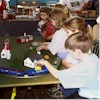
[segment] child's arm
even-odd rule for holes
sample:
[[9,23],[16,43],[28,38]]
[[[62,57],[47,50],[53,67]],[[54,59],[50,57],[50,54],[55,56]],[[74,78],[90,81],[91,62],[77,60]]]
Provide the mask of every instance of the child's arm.
[[87,27],[88,27],[90,37],[93,42],[93,29],[91,25],[89,23]]
[[53,35],[49,36],[45,39],[48,40],[52,40]]
[[62,63],[66,68],[70,68],[74,65],[68,62],[64,59],[63,61],[62,59]]
[[46,67],[51,74],[56,78],[57,78],[57,74],[56,74],[58,70],[51,65],[53,64],[51,64],[46,60],[41,60],[36,63],[39,63],[46,66]]
[[39,46],[35,49],[38,51],[43,50],[50,50],[48,48],[48,44],[43,44]]
[[45,34],[46,36],[45,31],[42,32],[40,32],[41,36],[44,38],[45,38]]

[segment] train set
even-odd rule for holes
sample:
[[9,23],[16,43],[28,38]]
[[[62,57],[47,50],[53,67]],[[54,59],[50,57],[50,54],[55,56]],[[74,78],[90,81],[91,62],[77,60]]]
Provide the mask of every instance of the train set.
[[[48,73],[49,72],[45,66],[43,66],[45,65],[41,66],[41,70],[35,70],[35,68],[31,68],[27,70],[25,70],[25,71],[13,68],[4,67],[0,66],[0,73],[3,73],[1,74],[12,76],[18,78],[28,78],[34,76],[42,75]],[[61,58],[57,57],[56,57],[53,62],[52,64],[55,68],[59,69],[58,68],[61,64]]]
[[[9,39],[5,39],[4,42],[4,47],[1,51],[1,59],[5,59],[7,61],[2,60],[0,61],[3,63],[2,61],[4,61],[5,64],[6,61],[10,63],[10,65],[5,65],[3,64],[4,65],[1,64],[0,68],[0,72],[1,74],[10,76],[20,78],[20,77],[25,78],[29,77],[42,75],[47,73],[49,72],[46,67],[47,66],[42,65],[38,64],[40,65],[35,66],[35,64],[38,60],[43,59],[49,60],[49,55],[47,55],[48,53],[46,55],[46,50],[44,55],[43,53],[41,56],[41,52],[37,52],[37,53],[33,51],[37,51],[35,50],[38,45],[32,45],[34,44],[32,43],[36,44],[35,40],[34,42],[32,42],[31,46],[29,46],[33,48],[31,50],[30,47],[27,52],[27,49],[26,52],[23,52],[23,55],[25,59],[21,60],[21,64],[23,62],[24,65],[16,65],[19,63],[18,60],[14,62],[12,59],[15,58],[12,56],[15,56],[13,51],[15,50],[17,53],[15,54],[19,53],[17,49],[19,48],[19,50],[21,46],[25,47],[23,46],[25,46],[26,49],[27,47],[27,46],[29,47],[28,43],[29,42],[31,41],[27,41],[26,42],[24,41],[23,43],[18,42],[19,37],[17,38],[17,42],[15,38],[15,42],[13,42],[13,41]],[[58,68],[60,66],[61,62],[61,58],[60,58],[56,56],[56,57],[53,62],[52,65],[56,68]],[[30,68],[26,70],[19,68],[20,69],[16,68],[14,67],[16,67],[19,66],[29,67]],[[25,40],[26,38],[28,35],[27,36],[25,32],[24,36],[20,36],[21,37],[25,37]],[[24,48],[23,48],[20,50],[24,51]],[[17,45],[17,48],[13,47]],[[33,41],[33,37],[31,37],[32,40]],[[42,55],[43,55],[45,56],[43,57]],[[11,48],[10,46],[11,43]],[[17,54],[16,57],[17,59]],[[15,63],[14,65],[12,64]],[[22,43],[23,45],[21,45]]]

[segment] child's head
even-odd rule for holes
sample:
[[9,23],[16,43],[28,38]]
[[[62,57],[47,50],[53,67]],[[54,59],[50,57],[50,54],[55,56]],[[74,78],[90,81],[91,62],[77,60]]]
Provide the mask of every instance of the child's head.
[[62,26],[64,21],[65,21],[67,17],[65,13],[62,9],[56,8],[52,10],[49,15],[50,21],[51,21],[53,26],[57,29],[58,29]]
[[84,31],[85,29],[85,21],[82,17],[76,16],[72,16],[74,17],[69,18],[64,22],[63,27],[66,29],[70,30],[72,32],[78,31],[76,32],[80,31]]
[[48,16],[52,9],[48,7],[44,7],[40,9],[40,19],[43,20],[48,20]]
[[68,19],[64,22],[63,26],[66,30],[67,28],[67,30],[70,36],[71,34],[81,31],[79,32],[84,32],[84,34],[86,34],[90,36],[91,40],[91,43],[93,39],[92,38],[92,34],[89,30],[89,29],[90,28],[85,26],[85,21],[82,17],[78,16],[74,16],[70,18],[66,18]]
[[69,13],[68,9],[69,10],[65,5],[60,4],[56,4],[56,6],[55,4],[53,9],[58,8],[63,9],[61,10],[65,11],[65,12],[69,17],[68,13]]
[[80,54],[84,54],[88,53],[88,52],[92,46],[92,43],[90,37],[82,32],[78,32],[78,33],[73,34],[69,36],[67,40],[65,42],[65,47],[69,52],[72,56],[73,57],[76,59],[80,59],[78,58],[82,55]]

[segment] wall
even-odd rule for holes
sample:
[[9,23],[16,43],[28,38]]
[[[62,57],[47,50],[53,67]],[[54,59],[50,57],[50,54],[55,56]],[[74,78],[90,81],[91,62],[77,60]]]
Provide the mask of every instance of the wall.
[[58,0],[10,0],[10,6],[16,6],[19,2],[26,1],[24,2],[31,1],[38,1],[40,4],[45,3],[48,1],[60,1]]

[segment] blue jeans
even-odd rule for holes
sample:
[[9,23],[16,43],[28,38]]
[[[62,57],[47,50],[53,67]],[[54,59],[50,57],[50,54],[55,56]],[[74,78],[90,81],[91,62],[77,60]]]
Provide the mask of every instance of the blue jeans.
[[77,89],[79,88],[76,88],[64,89],[62,85],[60,88],[60,89],[64,96],[64,98],[66,98],[70,96],[79,90]]

